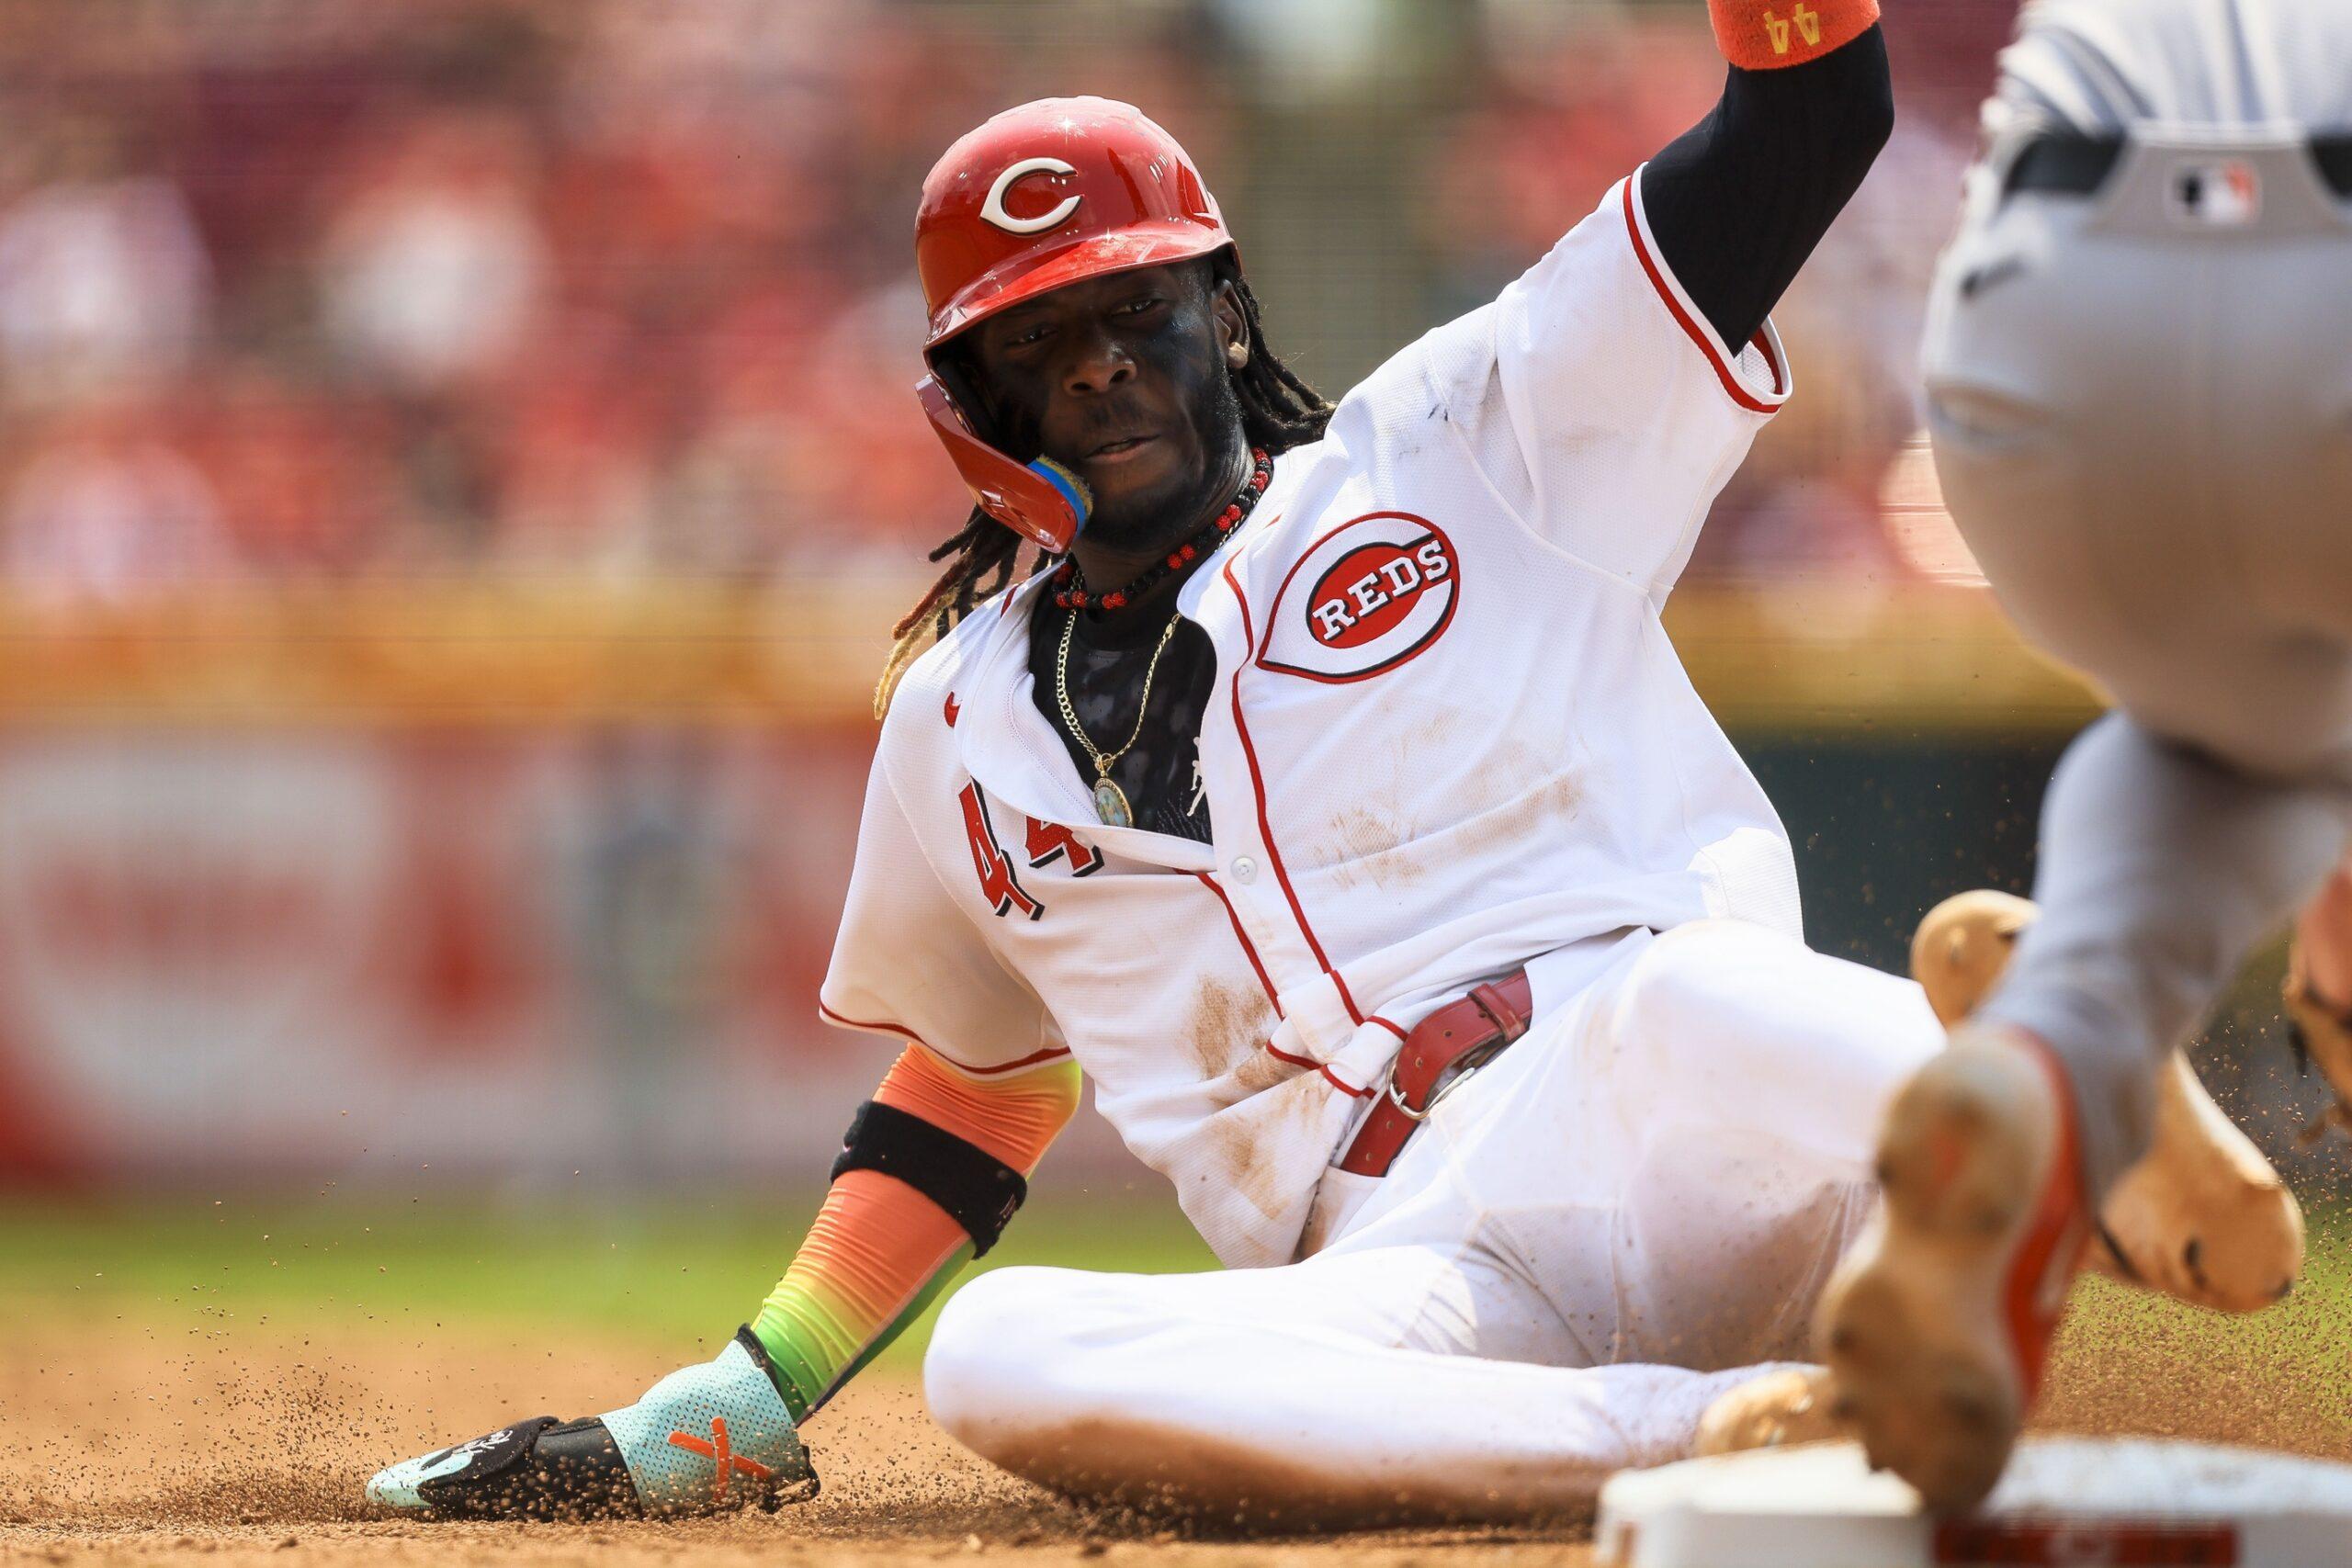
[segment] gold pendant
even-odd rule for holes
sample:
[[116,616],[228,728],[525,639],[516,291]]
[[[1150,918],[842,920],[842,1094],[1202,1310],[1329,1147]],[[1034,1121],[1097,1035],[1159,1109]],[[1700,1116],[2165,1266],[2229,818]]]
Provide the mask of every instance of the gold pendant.
[[1098,778],[1092,789],[1093,801],[1099,818],[1104,825],[1120,828],[1133,827],[1132,808],[1124,794],[1106,773]]

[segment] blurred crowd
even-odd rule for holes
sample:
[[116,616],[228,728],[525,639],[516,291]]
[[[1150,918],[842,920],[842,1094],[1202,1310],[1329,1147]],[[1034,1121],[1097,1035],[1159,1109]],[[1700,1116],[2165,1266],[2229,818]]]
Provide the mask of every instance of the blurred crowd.
[[[436,574],[722,575],[902,569],[959,521],[966,503],[911,400],[921,321],[908,240],[920,177],[946,142],[999,107],[1046,91],[1090,91],[1137,100],[1188,142],[1227,199],[1283,352],[1335,393],[1394,344],[1490,295],[1623,173],[1707,108],[1722,73],[1696,0],[11,0],[0,11],[0,575],[16,594],[77,603],[120,600],[196,581]],[[1916,0],[1894,20],[1905,123],[1882,165],[1780,315],[1803,390],[1727,494],[1697,570],[1742,574],[1934,575],[1942,558],[1918,507],[1912,363],[1927,269],[1946,231],[2007,0]],[[1344,333],[1308,307],[1366,265],[1377,272]]]

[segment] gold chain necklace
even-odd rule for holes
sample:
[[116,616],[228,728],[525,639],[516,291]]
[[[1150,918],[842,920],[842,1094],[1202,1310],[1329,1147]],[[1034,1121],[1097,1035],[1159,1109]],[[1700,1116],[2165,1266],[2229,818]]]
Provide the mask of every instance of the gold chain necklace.
[[1122,747],[1106,754],[1097,748],[1080,723],[1069,693],[1068,666],[1077,613],[1075,608],[1067,614],[1057,659],[1057,694],[1061,718],[1096,768],[1097,776],[1091,790],[1098,818],[1105,825],[1125,829],[1134,825],[1130,803],[1110,775],[1113,765],[1139,740],[1158,666],[1182,616],[1172,613],[1160,636],[1148,668],[1135,728]]

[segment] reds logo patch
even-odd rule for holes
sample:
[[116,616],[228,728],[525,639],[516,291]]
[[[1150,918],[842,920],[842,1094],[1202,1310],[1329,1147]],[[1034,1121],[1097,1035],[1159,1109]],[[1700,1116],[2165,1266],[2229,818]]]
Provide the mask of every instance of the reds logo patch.
[[1385,511],[1353,519],[1327,534],[1294,566],[1278,592],[1265,647],[1257,660],[1261,667],[1328,682],[1354,682],[1383,672],[1415,657],[1442,635],[1453,615],[1459,595],[1459,558],[1444,533],[1425,518]]

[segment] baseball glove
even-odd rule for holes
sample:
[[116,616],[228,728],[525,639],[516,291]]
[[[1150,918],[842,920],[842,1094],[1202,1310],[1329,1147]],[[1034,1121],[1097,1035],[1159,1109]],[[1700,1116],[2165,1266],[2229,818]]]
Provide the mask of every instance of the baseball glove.
[[628,1407],[568,1423],[542,1416],[385,1469],[367,1484],[369,1501],[404,1514],[430,1518],[572,1520],[603,1517],[707,1514],[755,1505],[770,1510],[816,1495],[818,1481],[770,1373],[765,1352],[747,1327],[714,1360],[671,1373]]

